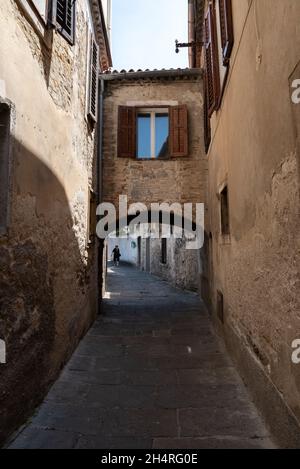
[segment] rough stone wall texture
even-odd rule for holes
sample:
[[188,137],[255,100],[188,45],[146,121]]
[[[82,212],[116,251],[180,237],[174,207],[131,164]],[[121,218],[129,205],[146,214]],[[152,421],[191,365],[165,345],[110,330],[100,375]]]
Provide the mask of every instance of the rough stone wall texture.
[[[106,88],[104,106],[105,115],[103,169],[103,178],[105,182],[103,196],[104,201],[116,203],[117,207],[119,194],[127,194],[130,203],[141,202],[148,204],[156,202],[182,203],[189,202],[205,202],[207,182],[207,162],[203,147],[203,117],[202,113],[203,103],[201,78],[183,80],[139,80],[106,82]],[[163,160],[157,160],[141,161],[134,159],[117,158],[117,136],[118,106],[125,105],[149,103],[148,107],[162,103],[184,104],[188,105],[189,119],[189,157],[173,158]]]
[[[202,78],[194,78],[182,79],[165,79],[114,81],[106,83],[104,106],[104,140],[103,173],[104,186],[103,198],[104,202],[113,202],[118,208],[118,197],[122,194],[127,194],[129,203],[143,202],[149,209],[151,203],[198,203],[202,202],[206,204],[207,184],[207,159],[204,151],[203,136],[203,91]],[[148,160],[126,159],[117,157],[117,137],[118,105],[130,105],[151,107],[169,102],[171,105],[186,104],[188,108],[189,118],[189,157],[173,158],[163,160]],[[183,288],[192,289],[197,289],[201,283],[199,278],[198,251],[186,251],[185,247],[180,245],[180,241],[169,240],[169,262],[165,265],[160,264],[160,241],[151,240],[151,272],[162,277]],[[142,268],[146,271],[146,240],[142,241]]]
[[[300,38],[299,30],[300,2],[289,0],[282,2],[264,1],[233,0],[233,10],[235,41],[229,78],[225,91],[220,111],[214,114],[212,121],[212,142],[208,157],[209,163],[209,192],[211,244],[211,292],[215,311],[218,290],[223,291],[225,306],[225,335],[230,337],[232,331],[239,339],[240,355],[250,354],[257,369],[264,371],[265,383],[269,382],[289,407],[293,415],[300,421],[300,365],[294,365],[291,360],[291,345],[293,340],[300,337],[299,269],[300,265],[299,182],[299,142],[297,138],[300,122],[300,112],[291,101],[290,77],[300,78],[299,62]],[[217,193],[225,181],[228,185],[231,238],[229,243],[220,235],[220,207]],[[261,387],[257,400],[262,410],[267,409],[270,422],[276,432],[276,408],[266,409],[271,398]],[[254,389],[260,382],[253,373],[244,369],[245,375]],[[277,421],[277,434],[283,429]],[[241,369],[248,361],[241,360]]]
[[183,290],[198,291],[200,285],[199,264],[199,250],[187,250],[185,239],[176,239],[172,237],[167,239],[167,261],[165,265],[161,261],[161,240],[151,240],[150,246],[151,260],[151,273],[163,278],[175,286]]
[[1,0],[0,23],[1,36],[0,51],[0,89],[1,99],[9,100],[14,108],[11,137],[11,188],[9,205],[10,219],[8,233],[0,239],[0,301],[1,305],[0,326],[0,338],[7,342],[7,365],[0,365],[0,441],[4,440],[13,429],[32,411],[56,376],[96,314],[96,250],[94,245],[87,250],[87,212],[89,185],[95,189],[95,131],[89,128],[85,119],[86,74],[87,66],[86,1],[77,0],[77,13],[76,44],[72,47],[55,31],[45,33],[45,41],[40,37],[14,1]]

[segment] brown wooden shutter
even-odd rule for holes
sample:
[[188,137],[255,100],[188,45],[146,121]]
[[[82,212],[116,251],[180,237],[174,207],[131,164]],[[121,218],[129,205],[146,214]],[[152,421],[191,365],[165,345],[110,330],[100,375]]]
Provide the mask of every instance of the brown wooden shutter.
[[205,150],[207,154],[209,149],[209,148],[211,141],[211,128],[209,116],[208,111],[208,101],[207,88],[206,81],[204,78],[204,104],[203,108],[204,114],[204,136]]
[[210,3],[208,9],[205,19],[205,69],[207,93],[208,107],[208,114],[210,118],[219,105],[220,91],[220,78],[218,58],[217,33],[215,15],[215,7],[213,3]]
[[99,70],[99,48],[93,36],[91,36],[90,57],[89,85],[88,110],[88,114],[91,119],[95,122],[97,121],[98,107]]
[[232,50],[234,42],[233,24],[232,13],[232,4],[231,0],[219,0],[220,21],[221,39],[223,58],[223,64],[224,66],[228,65]]
[[118,157],[123,158],[136,158],[136,111],[134,107],[119,106],[118,127]]
[[188,156],[188,113],[186,105],[170,107],[169,114],[170,112],[170,133],[169,137],[170,155],[172,157],[179,157]]
[[51,22],[66,39],[72,44],[74,44],[75,36],[75,27],[76,5],[76,0],[52,0],[52,5],[50,19]]

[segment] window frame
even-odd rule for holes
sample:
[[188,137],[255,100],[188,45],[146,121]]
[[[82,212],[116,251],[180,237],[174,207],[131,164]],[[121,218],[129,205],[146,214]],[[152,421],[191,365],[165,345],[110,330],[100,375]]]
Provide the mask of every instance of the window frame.
[[[100,71],[99,60],[99,46],[96,40],[94,32],[90,31],[88,26],[87,40],[88,44],[87,45],[87,67],[86,90],[86,116],[88,121],[94,126],[98,121],[98,112],[99,90],[99,75]],[[93,84],[96,87],[93,93]],[[94,53],[96,53],[96,57],[95,59]]]
[[[210,0],[207,7],[204,21],[205,39],[204,43],[205,65],[205,89],[207,105],[204,111],[205,127],[206,153],[208,153],[211,141],[210,120],[215,111],[219,110],[221,106],[225,89],[229,74],[230,62],[235,41],[234,32],[232,0]],[[208,64],[207,57],[209,53],[209,47],[211,51],[211,64]],[[209,92],[213,88],[214,99],[213,103]]]
[[8,115],[4,121],[4,125],[0,125],[4,127],[4,138],[2,152],[0,146],[0,156],[2,160],[0,163],[0,181],[1,185],[0,190],[2,189],[4,194],[1,206],[2,220],[0,216],[0,237],[7,235],[9,229],[10,219],[10,209],[11,187],[12,154],[11,151],[12,139],[12,124],[14,117],[14,107],[9,101],[0,99],[0,111]]
[[[136,159],[139,160],[156,160],[160,157],[156,155],[156,116],[160,114],[168,114],[168,142],[170,135],[170,111],[169,107],[163,106],[157,106],[155,107],[137,107],[136,110]],[[150,139],[151,155],[144,157],[139,157],[138,154],[139,145],[138,124],[138,120],[139,116],[145,114],[150,114]],[[168,151],[169,154],[169,148]]]
[[[220,233],[222,238],[224,242],[230,242],[231,236],[230,210],[229,191],[228,183],[224,183],[220,188],[219,192],[220,214]],[[224,197],[226,193],[226,198]]]
[[209,2],[204,21],[204,50],[205,72],[205,77],[207,100],[208,115],[210,119],[214,112],[218,110],[220,103],[220,96],[221,92],[220,88],[219,61],[218,33],[217,31],[216,2],[214,1]]
[[73,4],[72,23],[72,29],[70,34],[67,32],[63,25],[60,24],[57,20],[57,1],[59,0],[52,0],[51,3],[51,13],[50,15],[51,21],[57,31],[69,44],[73,46],[75,44],[76,28],[76,0],[73,0]]
[[[222,99],[228,76],[230,61],[230,54],[227,54],[227,50],[229,53],[229,48],[230,47],[226,46],[226,51],[223,47],[222,41],[223,41],[222,29],[221,16],[221,3],[224,0],[215,0],[216,5],[215,10],[216,16],[215,20],[216,22],[217,44],[217,50],[219,71],[220,89],[218,108],[218,110],[221,105]],[[226,62],[224,56],[224,51],[227,55]]]
[[30,3],[28,4],[32,4],[32,8],[35,12],[36,14],[40,16],[40,17],[46,25],[48,20],[48,16],[49,10],[50,0],[45,0],[45,9],[44,14],[41,13],[38,7],[35,3],[35,0],[26,0]]
[[231,56],[234,44],[233,16],[232,0],[218,0],[218,14],[219,18],[220,38],[222,53],[222,61],[224,66],[228,66],[230,61]]
[[45,45],[49,48],[49,44],[47,39],[45,36],[45,31],[46,31],[49,19],[49,9],[51,5],[51,1],[47,0],[47,9],[45,13],[45,18],[41,15],[38,9],[32,0],[15,0],[17,4],[22,11],[26,19],[33,28]]
[[[185,104],[176,105],[160,104],[143,105],[142,103],[134,105],[118,105],[117,134],[117,158],[123,158],[134,159],[138,161],[151,161],[156,160],[165,161],[174,158],[189,157],[189,129],[188,125],[189,121],[188,117],[189,113],[188,106]],[[139,111],[148,111],[147,113],[154,111],[157,113],[168,113],[169,117],[169,130],[167,144],[167,150],[165,154],[151,158],[155,153],[152,149],[150,157],[138,157],[137,146],[138,139],[137,130],[137,115]]]
[[167,239],[166,237],[162,237],[161,240],[161,265],[166,266],[168,263],[168,244]]

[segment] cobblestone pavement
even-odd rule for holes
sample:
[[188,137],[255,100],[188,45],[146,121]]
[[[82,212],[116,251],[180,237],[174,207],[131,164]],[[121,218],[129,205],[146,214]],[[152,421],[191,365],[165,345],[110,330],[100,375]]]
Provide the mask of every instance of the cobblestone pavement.
[[195,294],[176,290],[160,279],[126,266],[109,269],[108,293],[103,305],[103,313],[83,340],[43,403],[31,420],[10,445],[10,448],[66,448],[123,449],[256,448],[268,448],[273,447],[267,431],[260,418],[232,364],[212,328],[207,314],[200,300]]

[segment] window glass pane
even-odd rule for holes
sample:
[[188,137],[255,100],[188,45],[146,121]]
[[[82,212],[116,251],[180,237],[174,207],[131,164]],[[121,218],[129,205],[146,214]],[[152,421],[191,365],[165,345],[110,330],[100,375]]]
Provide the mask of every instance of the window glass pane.
[[151,118],[150,114],[138,114],[137,125],[138,129],[137,130],[137,147],[138,145],[137,154],[137,158],[151,158]]
[[46,0],[33,0],[33,2],[40,14],[43,18],[44,19],[46,19]]
[[155,156],[157,157],[161,157],[166,156],[168,148],[169,123],[169,119],[168,114],[157,114],[155,118],[155,127],[156,131],[155,142]]

